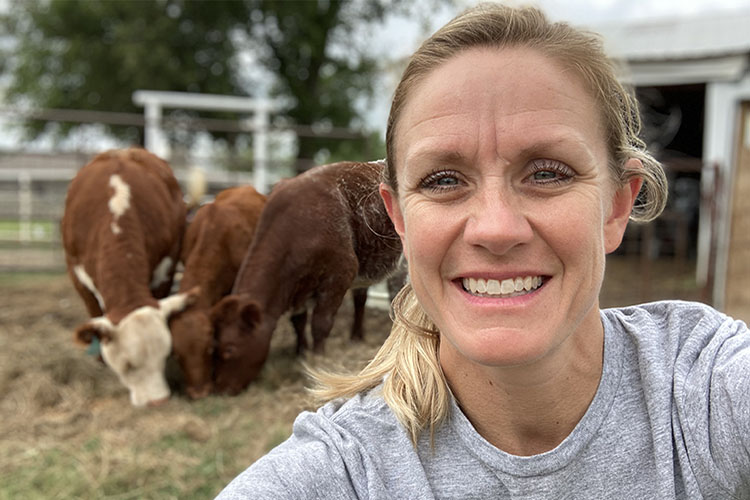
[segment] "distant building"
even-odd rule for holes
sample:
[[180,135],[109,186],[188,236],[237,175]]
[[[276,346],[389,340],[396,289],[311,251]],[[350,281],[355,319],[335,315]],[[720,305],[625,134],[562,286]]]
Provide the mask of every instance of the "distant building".
[[[593,30],[603,35],[610,54],[625,60],[630,70],[622,78],[635,86],[643,108],[644,136],[651,148],[668,167],[672,183],[670,207],[665,216],[676,228],[690,223],[691,210],[698,211],[696,237],[693,247],[697,255],[697,280],[711,285],[713,305],[736,317],[750,321],[750,215],[750,67],[750,10],[694,17],[679,17],[593,26]],[[690,187],[698,182],[700,190]]]

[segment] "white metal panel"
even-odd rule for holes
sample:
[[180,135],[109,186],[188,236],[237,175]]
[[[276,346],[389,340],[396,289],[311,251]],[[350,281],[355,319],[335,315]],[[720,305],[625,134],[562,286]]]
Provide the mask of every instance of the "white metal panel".
[[736,12],[731,11],[713,15],[690,17],[675,17],[616,24],[604,24],[592,27],[597,32],[603,35],[608,50],[612,55],[632,61],[704,58],[711,56],[744,53],[750,52],[750,10],[741,10]]
[[[750,72],[741,81],[734,83],[719,82],[706,85],[706,115],[704,131],[704,164],[717,163],[723,171],[721,192],[727,193],[723,199],[717,200],[718,207],[717,247],[714,290],[714,305],[720,309],[724,306],[724,292],[728,258],[729,240],[729,212],[731,205],[731,176],[735,161],[735,144],[739,115],[739,107],[742,101],[750,101]],[[708,270],[707,256],[699,251],[699,277]],[[699,236],[699,247],[707,248],[709,241],[704,240],[709,236],[705,232]],[[709,179],[702,179],[704,184]],[[704,189],[711,188],[704,185]]]
[[709,82],[735,82],[741,79],[750,67],[750,56],[746,54],[731,55],[697,59],[658,61],[636,61],[629,64],[628,73],[621,79],[636,86],[652,86],[698,84]]

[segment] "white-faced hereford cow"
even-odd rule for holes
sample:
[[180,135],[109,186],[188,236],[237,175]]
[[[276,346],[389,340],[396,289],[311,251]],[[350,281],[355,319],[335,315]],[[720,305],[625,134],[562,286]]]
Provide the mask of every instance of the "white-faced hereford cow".
[[320,352],[332,327],[335,315],[347,291],[352,288],[355,305],[355,317],[352,328],[352,338],[362,338],[362,322],[368,286],[387,277],[394,268],[401,253],[400,243],[377,190],[384,167],[382,162],[359,163],[342,162],[315,167],[296,177],[282,181],[272,190],[260,219],[253,241],[246,255],[231,294],[215,305],[212,311],[218,350],[215,362],[215,388],[217,392],[237,393],[256,377],[267,357],[272,333],[279,317],[290,309],[299,353],[306,348],[305,331],[308,306],[312,308],[311,329],[314,350]]
[[234,281],[252,238],[266,199],[251,186],[241,186],[227,189],[219,193],[213,202],[204,205],[198,209],[188,226],[183,243],[181,259],[185,267],[180,282],[180,291],[188,291],[200,285],[200,292],[194,305],[170,319],[174,354],[183,371],[187,395],[195,399],[208,395],[212,388],[214,332],[209,309],[223,297],[231,292]]
[[180,294],[159,300],[155,298],[166,297],[171,287],[173,269],[179,255],[181,241],[184,230],[186,209],[180,188],[169,166],[162,160],[143,149],[133,148],[104,152],[80,169],[69,185],[61,227],[68,272],[92,319],[77,328],[76,339],[88,344],[96,337],[100,340],[102,358],[130,391],[131,402],[137,406],[157,403],[169,397],[169,389],[164,375],[165,361],[171,350],[171,338],[166,318],[188,305],[192,295]]

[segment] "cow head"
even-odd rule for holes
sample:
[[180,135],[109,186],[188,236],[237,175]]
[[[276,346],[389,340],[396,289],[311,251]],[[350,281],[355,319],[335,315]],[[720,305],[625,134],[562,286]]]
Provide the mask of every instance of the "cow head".
[[194,399],[205,397],[212,391],[212,377],[214,342],[214,331],[210,316],[210,310],[200,305],[196,305],[176,315],[170,321],[170,329],[172,333],[173,353],[179,364],[183,374],[185,383],[185,390],[188,396]]
[[115,326],[106,316],[93,318],[79,327],[75,332],[76,340],[88,344],[97,336],[101,344],[101,352],[103,360],[116,374],[129,391],[131,401],[134,406],[140,406],[157,404],[167,399],[170,393],[164,373],[165,361],[171,350],[171,337],[167,324],[169,316],[186,307],[194,300],[194,296],[187,294],[179,294],[159,300],[158,307],[144,306],[133,310]]
[[237,394],[245,388],[259,373],[267,357],[270,343],[270,332],[266,333],[262,327],[262,313],[257,303],[242,295],[230,295],[225,297],[212,308],[211,315],[216,341],[216,350],[214,354],[214,388],[217,393]]

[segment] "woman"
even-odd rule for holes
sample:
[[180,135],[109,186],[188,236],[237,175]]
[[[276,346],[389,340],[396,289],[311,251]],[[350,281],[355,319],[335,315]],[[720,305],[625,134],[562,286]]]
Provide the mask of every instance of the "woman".
[[560,23],[551,23],[536,9],[482,5],[460,15],[427,40],[413,56],[395,93],[386,135],[389,174],[379,190],[402,241],[411,281],[394,302],[393,332],[371,364],[353,377],[318,374],[318,395],[330,401],[316,413],[304,413],[296,420],[292,437],[235,479],[219,498],[537,498],[744,498],[750,496],[750,402],[750,338],[745,325],[699,303],[665,302],[601,311],[598,302],[606,254],[617,249],[629,218],[646,221],[659,215],[666,199],[664,173],[637,137],[639,126],[635,99],[618,82],[596,36]]

